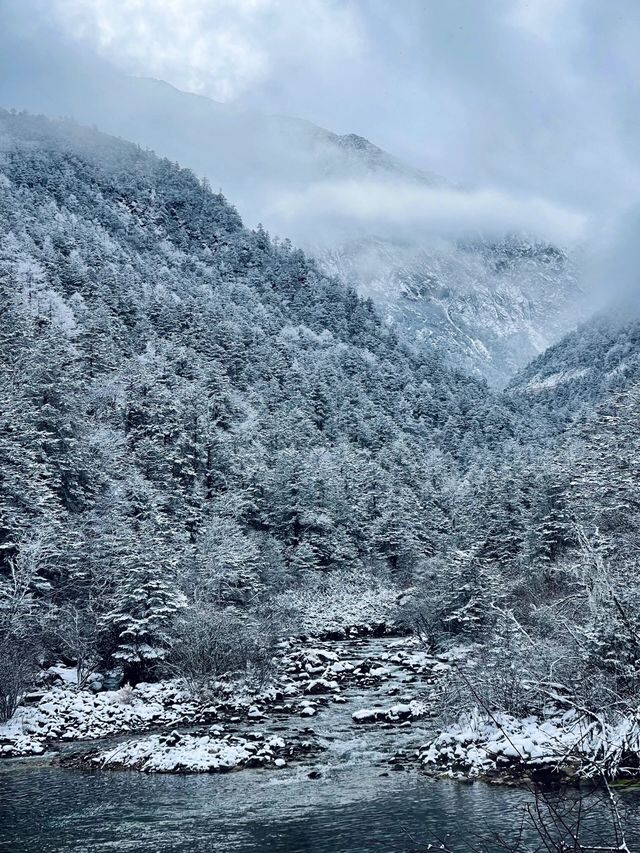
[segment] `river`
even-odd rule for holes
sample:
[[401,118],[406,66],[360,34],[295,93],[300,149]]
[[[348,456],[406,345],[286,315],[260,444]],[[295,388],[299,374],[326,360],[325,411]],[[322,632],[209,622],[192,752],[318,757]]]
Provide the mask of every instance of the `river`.
[[[1,812],[0,850],[4,853],[84,853],[99,851],[135,851],[139,853],[220,853],[224,851],[278,853],[407,853],[425,848],[427,843],[445,837],[462,851],[475,835],[488,836],[493,830],[512,837],[521,819],[522,809],[530,800],[527,792],[479,784],[467,785],[398,772],[384,778],[364,766],[332,771],[314,781],[301,772],[278,774],[249,771],[225,775],[181,776],[154,776],[125,772],[106,773],[73,771],[39,765],[33,760],[5,765],[0,776]],[[628,826],[628,841],[640,841],[638,826]],[[624,797],[632,806],[640,805],[636,794]]]
[[[310,722],[326,751],[283,770],[251,769],[220,775],[148,775],[135,772],[63,769],[48,757],[0,761],[0,853],[82,853],[106,851],[145,853],[331,853],[410,853],[444,838],[457,850],[468,851],[467,844],[497,832],[512,838],[533,798],[527,791],[478,783],[468,784],[429,778],[408,762],[405,769],[393,770],[388,759],[403,748],[408,754],[426,738],[428,725],[383,729],[373,726],[353,726],[352,710],[388,701],[389,680],[377,688],[344,690],[345,704],[330,704]],[[631,850],[640,851],[640,794],[628,789],[622,796]],[[381,639],[354,643],[354,654],[378,657],[389,648],[392,641]],[[267,721],[263,728],[287,736],[287,728],[301,726],[299,718]],[[609,821],[601,815],[594,818],[595,838],[602,843],[608,840]],[[399,669],[390,678],[407,689],[414,686]],[[495,840],[487,849],[500,850]]]

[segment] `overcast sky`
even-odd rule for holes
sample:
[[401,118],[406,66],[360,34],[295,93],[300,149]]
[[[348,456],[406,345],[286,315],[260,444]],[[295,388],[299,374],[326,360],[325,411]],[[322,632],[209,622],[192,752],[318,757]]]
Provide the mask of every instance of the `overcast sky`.
[[304,117],[338,132],[358,132],[419,166],[444,173],[453,179],[478,183],[500,181],[546,184],[554,191],[581,199],[600,195],[603,183],[618,180],[621,173],[638,185],[638,82],[640,78],[640,3],[636,0],[49,0],[34,4],[40,13],[34,16],[22,0],[0,0],[30,20],[47,18],[59,38],[72,37],[128,72],[159,77],[183,89],[264,110]]
[[625,209],[634,205],[640,188],[640,0],[0,0],[5,28],[30,29],[34,37],[62,44],[71,43],[131,74],[159,77],[182,89],[246,107],[304,117],[337,132],[361,134],[414,165],[442,174],[454,182],[529,195],[587,216],[602,231]]

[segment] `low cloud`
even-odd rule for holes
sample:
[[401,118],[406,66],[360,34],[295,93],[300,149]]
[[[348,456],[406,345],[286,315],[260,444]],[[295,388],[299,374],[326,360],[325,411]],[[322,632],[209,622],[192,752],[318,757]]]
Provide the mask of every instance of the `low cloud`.
[[[271,231],[307,244],[377,233],[401,240],[423,241],[518,231],[566,246],[580,242],[585,255],[584,283],[600,293],[635,289],[635,245],[640,219],[632,214],[640,192],[640,133],[636,91],[640,68],[640,6],[636,0],[455,0],[445,2],[365,0],[29,0],[0,2],[0,91],[6,92],[4,105],[78,116],[82,121],[131,138],[205,174],[237,204],[251,226],[262,220]],[[312,146],[265,131],[265,123],[251,120],[251,111],[304,117],[337,133],[359,133],[414,166],[477,189],[466,192],[336,174],[332,167],[314,172]],[[185,89],[228,102],[224,108],[172,96],[161,89],[139,87],[119,81],[112,101],[94,94],[109,91],[106,72],[94,68],[96,56],[120,72],[159,77]],[[176,113],[161,110],[165,94]],[[65,71],[56,85],[49,68]]]
[[582,213],[556,205],[542,198],[512,195],[496,189],[469,191],[445,187],[426,187],[407,182],[384,180],[341,180],[316,182],[301,190],[282,193],[273,199],[264,216],[271,223],[277,223],[281,232],[304,242],[331,242],[341,237],[355,238],[371,234],[379,234],[401,241],[406,240],[426,242],[435,239],[453,240],[468,236],[499,237],[509,232],[519,232],[541,240],[555,241],[567,246],[581,242],[587,227],[587,220]]
[[624,311],[632,310],[636,313],[640,308],[640,204],[630,204],[621,210],[607,222],[591,230],[584,254],[582,277],[584,288],[590,295],[593,302],[591,309],[597,310],[612,304],[617,305]]

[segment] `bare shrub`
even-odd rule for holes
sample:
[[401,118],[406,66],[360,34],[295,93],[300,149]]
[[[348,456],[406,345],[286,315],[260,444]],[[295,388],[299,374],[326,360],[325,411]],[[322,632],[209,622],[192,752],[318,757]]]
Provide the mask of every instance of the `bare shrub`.
[[512,814],[513,831],[509,834],[498,832],[485,835],[479,832],[460,845],[455,845],[442,838],[416,849],[415,853],[438,850],[444,853],[597,853],[630,853],[628,844],[632,815],[625,812],[619,799],[605,782],[590,789],[547,789],[531,786],[529,799],[521,814]]
[[90,676],[95,672],[100,660],[97,649],[98,643],[98,626],[96,616],[90,602],[81,608],[70,602],[58,608],[52,609],[49,614],[49,629],[52,634],[55,643],[65,655],[75,662],[77,685],[79,689],[86,687]]
[[278,618],[287,620],[286,630],[296,633],[312,634],[343,630],[353,626],[383,622],[396,622],[398,590],[389,582],[363,570],[337,570],[305,578],[303,583],[280,594],[271,601],[279,614]]
[[216,681],[242,677],[260,686],[268,679],[275,648],[276,634],[264,619],[230,608],[220,609],[211,605],[196,605],[188,609],[175,624],[174,639],[168,664],[170,671],[183,678],[192,692],[198,694],[208,691]]
[[117,691],[116,696],[118,703],[124,706],[129,706],[133,705],[135,700],[134,689],[129,683],[126,683]]
[[36,667],[33,651],[31,644],[22,639],[6,633],[4,636],[0,635],[0,722],[6,722],[13,716],[28,686],[32,682]]

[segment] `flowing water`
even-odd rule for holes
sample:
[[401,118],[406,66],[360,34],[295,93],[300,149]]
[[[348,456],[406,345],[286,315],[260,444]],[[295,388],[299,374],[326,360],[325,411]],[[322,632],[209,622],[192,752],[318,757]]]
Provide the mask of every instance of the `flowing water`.
[[[403,853],[425,850],[428,844],[444,839],[458,851],[468,850],[467,844],[497,832],[511,838],[522,822],[523,812],[532,801],[529,792],[477,783],[473,785],[427,778],[408,763],[405,770],[392,770],[388,758],[401,749],[409,752],[429,735],[428,723],[386,730],[376,726],[353,726],[351,712],[375,704],[389,705],[388,682],[377,689],[345,689],[346,704],[331,704],[302,726],[311,726],[327,750],[307,762],[281,770],[255,769],[220,775],[179,776],[63,769],[42,758],[0,762],[0,853],[85,853],[103,851],[146,853],[250,853],[371,853]],[[629,813],[627,818],[630,849],[640,852],[640,795],[629,790],[622,796]],[[276,731],[286,739],[289,727],[300,727],[301,719],[275,720],[260,727],[266,732]],[[608,840],[609,821],[602,815],[593,820],[599,841]],[[354,650],[376,656],[388,641],[372,640]],[[412,688],[400,672],[394,677],[404,690]],[[501,849],[494,840],[487,846],[490,851]]]
[[[320,780],[310,780],[301,771],[277,774],[254,771],[212,776],[152,776],[121,772],[81,772],[25,763],[0,774],[0,849],[4,853],[87,853],[94,851],[204,853],[223,851],[279,853],[404,853],[426,849],[427,842],[446,837],[450,843],[466,851],[465,843],[493,831],[512,836],[530,796],[525,792],[480,784],[468,785],[425,778],[413,773],[396,773],[384,778],[371,768],[354,766],[328,772]],[[629,827],[628,837],[633,851],[640,838],[638,827]],[[488,849],[499,850],[496,842]]]

